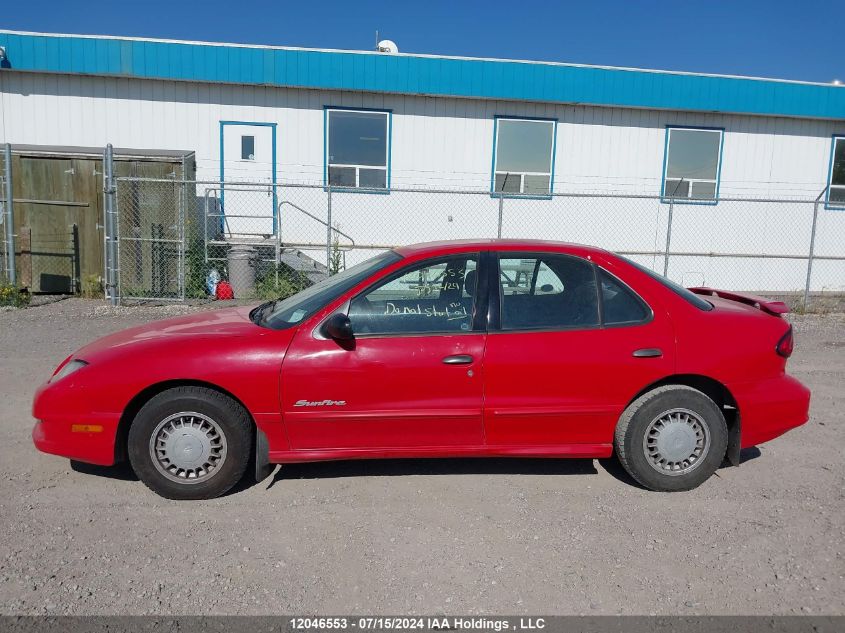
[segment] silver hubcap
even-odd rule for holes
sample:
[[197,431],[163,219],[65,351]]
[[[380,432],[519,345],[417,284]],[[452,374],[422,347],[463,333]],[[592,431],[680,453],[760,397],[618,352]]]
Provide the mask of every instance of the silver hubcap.
[[225,462],[227,453],[227,444],[225,436],[217,423],[206,415],[195,412],[181,412],[170,416],[160,422],[151,436],[149,448],[153,462],[158,470],[168,479],[181,483],[195,483],[206,480],[214,475]]
[[643,441],[643,450],[647,461],[654,469],[663,474],[673,476],[685,474],[695,469],[709,452],[710,438],[707,426],[699,415],[687,409],[677,408],[665,412],[654,419],[647,428]]

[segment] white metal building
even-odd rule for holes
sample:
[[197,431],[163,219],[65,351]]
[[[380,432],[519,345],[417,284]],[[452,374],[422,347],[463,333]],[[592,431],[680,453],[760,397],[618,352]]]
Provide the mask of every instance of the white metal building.
[[[4,56],[0,73],[0,141],[26,145],[115,146],[160,150],[185,149],[196,152],[197,179],[327,184],[351,200],[335,203],[341,222],[361,241],[379,244],[406,242],[408,223],[426,219],[427,229],[412,237],[449,238],[489,233],[477,223],[495,208],[495,200],[455,202],[455,213],[402,201],[399,189],[411,187],[481,191],[526,196],[512,203],[525,208],[509,225],[512,235],[569,239],[623,249],[638,232],[640,242],[655,230],[651,214],[664,212],[659,199],[647,211],[627,213],[618,204],[595,222],[566,222],[553,212],[562,229],[549,230],[550,193],[618,193],[670,196],[696,204],[682,214],[687,233],[709,241],[705,248],[748,252],[750,245],[788,254],[806,247],[813,209],[796,219],[794,207],[768,207],[760,214],[725,199],[744,197],[813,199],[822,194],[823,207],[818,246],[840,256],[845,249],[845,136],[845,87],[825,84],[564,64],[100,37],[0,32]],[[675,274],[686,282],[735,285],[800,288],[802,265],[774,261],[764,280],[741,260],[743,280],[730,280],[730,271],[692,260]],[[820,287],[845,287],[845,270],[839,263],[820,283]],[[379,189],[384,195],[356,193],[362,187]],[[602,229],[610,223],[619,229],[612,237]],[[596,213],[601,205],[579,211]]]

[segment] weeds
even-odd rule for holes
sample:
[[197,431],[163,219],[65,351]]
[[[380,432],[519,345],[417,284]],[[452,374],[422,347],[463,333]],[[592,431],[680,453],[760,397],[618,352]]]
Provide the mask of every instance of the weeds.
[[256,296],[264,300],[285,299],[313,284],[302,272],[294,271],[284,265],[270,265],[262,274],[256,282]]
[[9,306],[19,308],[26,307],[30,302],[30,294],[27,289],[5,282],[0,282],[0,306],[8,307]]

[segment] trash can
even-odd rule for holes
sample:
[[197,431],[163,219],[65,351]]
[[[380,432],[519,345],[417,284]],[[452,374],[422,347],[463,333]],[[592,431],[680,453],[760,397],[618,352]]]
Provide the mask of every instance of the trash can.
[[258,253],[254,247],[246,245],[232,245],[227,255],[229,277],[229,281],[236,299],[246,299],[255,297],[255,264]]

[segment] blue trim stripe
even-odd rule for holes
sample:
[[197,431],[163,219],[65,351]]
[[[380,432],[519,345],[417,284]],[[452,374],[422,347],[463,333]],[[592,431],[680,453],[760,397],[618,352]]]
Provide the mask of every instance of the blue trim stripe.
[[6,48],[9,67],[13,70],[277,86],[477,98],[732,113],[845,120],[845,86],[622,69],[508,61],[252,47],[108,38],[0,33],[0,44]]

